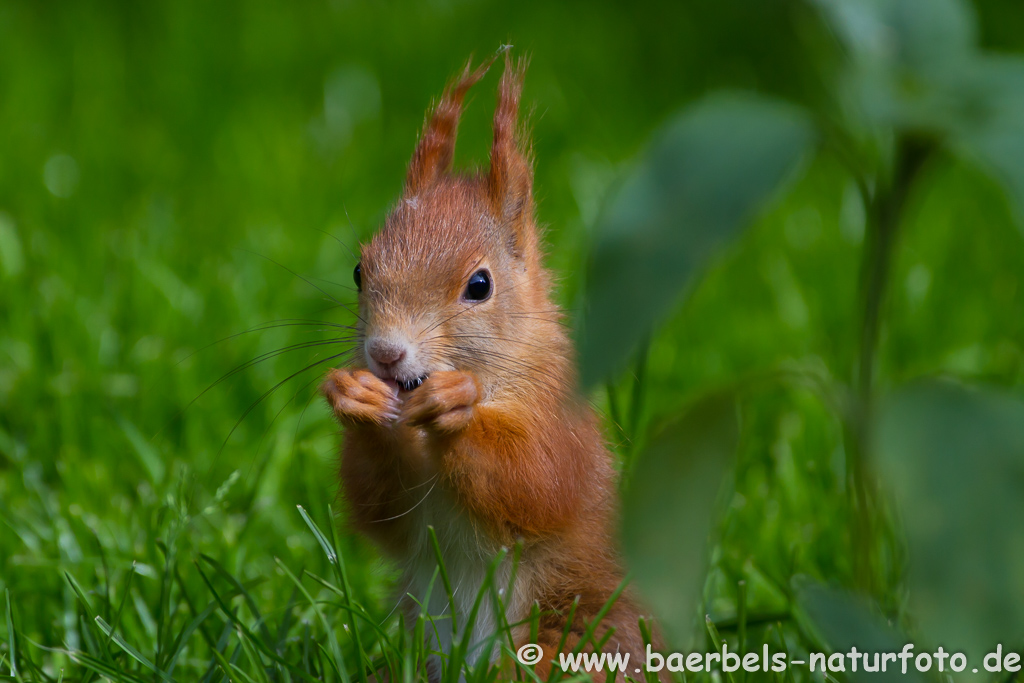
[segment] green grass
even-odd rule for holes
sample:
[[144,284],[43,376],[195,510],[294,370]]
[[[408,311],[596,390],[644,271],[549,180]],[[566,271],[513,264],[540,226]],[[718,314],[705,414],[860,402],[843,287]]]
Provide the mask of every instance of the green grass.
[[[0,678],[21,681],[357,681],[383,663],[407,681],[423,676],[425,632],[453,625],[425,614],[405,625],[394,612],[394,569],[335,515],[337,430],[313,389],[332,355],[348,350],[329,325],[350,322],[352,251],[378,224],[398,190],[425,107],[471,52],[481,55],[510,40],[533,57],[525,98],[532,103],[539,206],[562,303],[575,312],[588,236],[608,186],[660,119],[710,86],[749,87],[810,103],[821,97],[817,71],[790,42],[814,45],[805,10],[792,3],[738,3],[743,12],[671,4],[651,23],[616,5],[527,4],[519,11],[460,2],[383,8],[341,3],[69,3],[61,7],[0,0],[0,590]],[[719,641],[801,655],[822,647],[794,604],[795,585],[805,578],[838,586],[856,585],[844,467],[842,397],[827,389],[854,375],[859,329],[857,286],[864,208],[838,160],[822,152],[804,175],[704,276],[632,369],[593,397],[606,413],[606,432],[622,462],[631,463],[654,426],[699,395],[743,377],[784,375],[794,381],[751,384],[740,400],[741,438],[735,474],[724,492],[704,595],[708,627],[692,647],[711,650]],[[883,320],[877,372],[879,391],[925,374],[946,373],[1019,389],[1024,381],[1024,247],[998,188],[979,173],[941,156],[925,169],[928,191],[911,196]],[[871,539],[880,612],[913,629],[901,583],[907,558],[887,507]],[[460,136],[460,164],[484,162],[494,75],[479,86]],[[1008,3],[980,3],[982,39],[1001,49],[1019,48],[1021,14]],[[466,671],[467,680],[495,680],[496,670]],[[768,680],[809,680],[805,671],[794,670]],[[452,591],[441,567],[432,589]]]

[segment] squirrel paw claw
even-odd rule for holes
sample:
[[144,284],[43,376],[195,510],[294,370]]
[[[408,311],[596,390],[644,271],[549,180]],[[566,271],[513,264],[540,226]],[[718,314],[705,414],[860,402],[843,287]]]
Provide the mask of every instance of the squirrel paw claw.
[[423,385],[406,399],[402,412],[402,420],[411,425],[445,433],[451,433],[466,428],[472,419],[474,407],[479,397],[479,390],[475,379],[471,374],[458,371],[441,371],[430,374]]
[[321,386],[321,391],[328,401],[338,419],[343,422],[352,423],[374,423],[382,426],[393,422],[399,417],[400,409],[399,401],[391,387],[371,373],[365,370],[331,369]]

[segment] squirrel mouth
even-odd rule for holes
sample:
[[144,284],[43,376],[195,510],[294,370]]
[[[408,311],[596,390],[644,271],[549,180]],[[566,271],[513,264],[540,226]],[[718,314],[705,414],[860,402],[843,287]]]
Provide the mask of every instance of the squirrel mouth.
[[409,380],[400,380],[396,379],[395,381],[400,388],[405,391],[411,391],[421,386],[427,377],[427,375],[425,375]]

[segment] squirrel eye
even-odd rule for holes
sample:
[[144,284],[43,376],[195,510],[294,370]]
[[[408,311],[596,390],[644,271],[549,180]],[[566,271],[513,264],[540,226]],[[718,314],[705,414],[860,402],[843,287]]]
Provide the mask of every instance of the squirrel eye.
[[491,292],[491,281],[489,273],[485,270],[479,270],[472,275],[469,280],[465,289],[464,298],[471,301],[482,301],[488,298]]
[[357,290],[361,291],[361,264],[357,263],[354,269],[353,278],[357,288]]

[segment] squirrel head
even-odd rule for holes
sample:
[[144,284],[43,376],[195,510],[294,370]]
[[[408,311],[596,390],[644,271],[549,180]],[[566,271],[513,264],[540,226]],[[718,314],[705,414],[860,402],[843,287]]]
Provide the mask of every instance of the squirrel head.
[[470,64],[448,87],[426,122],[408,169],[403,194],[382,228],[364,247],[356,271],[365,362],[371,371],[405,391],[414,390],[432,371],[461,370],[475,373],[485,395],[510,390],[540,387],[561,390],[569,364],[568,343],[560,324],[560,314],[549,300],[550,277],[542,264],[533,207],[531,162],[517,120],[526,62],[513,63],[506,55],[495,108],[490,166],[486,173],[455,173],[451,169],[459,117],[467,90],[486,74],[490,61],[474,70]]

